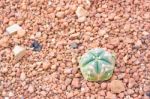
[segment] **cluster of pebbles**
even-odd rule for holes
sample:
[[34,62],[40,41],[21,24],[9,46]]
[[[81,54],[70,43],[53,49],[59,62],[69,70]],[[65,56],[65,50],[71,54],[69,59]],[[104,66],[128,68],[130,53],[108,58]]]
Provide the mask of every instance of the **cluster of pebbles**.
[[[1,0],[0,3],[0,99],[61,99],[84,99],[149,99],[150,95],[150,4],[149,0]],[[114,74],[110,80],[103,82],[88,82],[82,76],[78,66],[78,61],[83,53],[90,49],[97,47],[104,48],[111,52],[116,53],[116,66],[114,72]],[[32,51],[32,47],[34,47]]]

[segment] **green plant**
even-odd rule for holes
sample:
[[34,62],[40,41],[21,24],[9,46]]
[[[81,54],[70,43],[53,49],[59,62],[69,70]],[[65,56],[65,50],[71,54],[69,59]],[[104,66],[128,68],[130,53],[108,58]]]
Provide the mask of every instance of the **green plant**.
[[112,54],[100,48],[95,48],[90,50],[82,56],[79,62],[80,69],[83,76],[86,80],[91,81],[102,81],[110,79],[113,73],[114,68],[115,64],[115,56]]

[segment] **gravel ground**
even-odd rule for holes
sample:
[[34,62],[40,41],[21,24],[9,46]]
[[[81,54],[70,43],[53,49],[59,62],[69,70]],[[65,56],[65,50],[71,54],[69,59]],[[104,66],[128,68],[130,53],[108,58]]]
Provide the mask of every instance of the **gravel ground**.
[[[148,94],[150,97],[150,20],[150,0],[53,0],[49,1],[45,0],[0,0],[0,99],[149,99]],[[104,82],[89,82],[84,79],[78,67],[78,60],[85,51],[96,47],[106,48],[109,52],[115,52],[117,57],[116,64],[113,77],[109,80]],[[12,51],[15,45],[20,45],[27,48],[27,54],[19,61],[15,61]],[[14,24],[18,24],[25,30],[11,36],[6,33],[6,28]],[[81,13],[77,11],[78,7],[82,8]],[[35,48],[31,48],[34,44]],[[36,43],[32,44],[36,41]]]

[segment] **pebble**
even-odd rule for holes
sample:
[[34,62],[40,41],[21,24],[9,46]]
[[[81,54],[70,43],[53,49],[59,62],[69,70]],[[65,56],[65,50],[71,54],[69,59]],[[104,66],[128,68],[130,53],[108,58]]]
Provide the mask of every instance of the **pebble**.
[[107,83],[103,82],[102,84],[101,82],[101,88],[105,90],[107,87]]
[[10,91],[8,95],[9,97],[13,97],[14,95],[14,93]]
[[106,94],[106,97],[104,98],[109,99],[117,99],[116,95],[108,91]]
[[85,0],[85,2],[88,3],[86,4],[90,6],[91,4],[91,0]]
[[73,78],[71,85],[75,88],[80,88],[81,86],[79,80],[79,78]]
[[25,36],[26,32],[24,29],[21,29],[17,31],[17,33],[18,37],[22,37]]
[[86,21],[86,17],[83,16],[78,18],[78,22],[82,22],[81,23]]
[[46,96],[47,95],[46,91],[42,91],[39,93],[43,96]]
[[134,94],[134,90],[130,89],[127,90],[128,95],[130,95]]
[[112,45],[116,45],[116,47],[119,43],[119,39],[117,38],[112,38],[111,40],[110,38],[110,42]]
[[6,32],[10,34],[11,35],[17,32],[17,31],[22,29],[23,28],[18,25],[18,24],[14,24],[6,28]]
[[112,82],[111,80],[110,87],[111,91],[114,93],[119,93],[123,91],[125,91],[125,87],[121,80],[113,80]]
[[44,70],[46,70],[50,67],[50,63],[48,61],[44,61],[42,65]]
[[76,14],[78,18],[80,17],[84,17],[88,16],[88,12],[82,7],[79,6],[76,11]]
[[100,29],[98,32],[98,34],[101,36],[103,36],[108,32],[104,29]]
[[124,29],[126,32],[130,31],[130,24],[125,24],[124,27]]
[[28,90],[31,94],[32,93],[34,92],[34,87],[31,85],[29,85]]
[[73,79],[67,78],[66,77],[65,84],[66,85],[67,85],[71,84],[72,80]]
[[35,35],[36,38],[40,38],[42,34],[41,32],[36,32]]
[[9,42],[9,37],[6,37],[6,36],[0,39],[0,47],[7,47],[9,44],[8,40]]
[[146,92],[146,94],[149,98],[150,96],[150,91]]
[[64,71],[65,74],[71,74],[72,70],[72,68],[66,68]]
[[33,51],[41,51],[42,50],[42,46],[40,45],[38,41],[34,40],[31,45],[31,46],[33,49]]
[[8,68],[6,67],[5,67],[1,69],[2,74],[3,73],[7,73],[8,72]]
[[69,99],[73,97],[74,96],[73,92],[69,92],[69,94],[67,91],[66,96],[67,94],[67,99]]
[[142,45],[142,44],[141,40],[137,40],[139,41],[135,42],[135,47],[138,48]]
[[26,75],[23,71],[20,75],[20,78],[23,82],[26,78]]
[[64,16],[64,12],[57,12],[56,15],[58,18],[63,18]]
[[14,55],[16,60],[20,60],[26,53],[26,49],[23,47],[16,45],[13,50]]
[[150,33],[146,31],[143,31],[142,33],[145,37],[145,35],[149,35]]
[[8,97],[4,97],[4,99],[11,99]]
[[73,48],[74,49],[78,48],[78,44],[74,42],[70,44],[70,48]]
[[57,65],[52,65],[51,68],[52,70],[56,70],[57,69]]

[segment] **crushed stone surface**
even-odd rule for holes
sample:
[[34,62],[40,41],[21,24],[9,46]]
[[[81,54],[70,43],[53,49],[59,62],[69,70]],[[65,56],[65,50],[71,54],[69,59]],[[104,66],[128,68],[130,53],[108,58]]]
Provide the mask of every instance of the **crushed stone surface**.
[[[0,0],[0,99],[61,99],[85,99],[149,99],[150,85],[150,0]],[[88,82],[82,76],[78,66],[78,61],[83,53],[90,49],[96,47],[104,48],[107,50],[116,54],[116,65],[113,76],[110,80],[103,82]],[[17,45],[24,46],[26,49],[26,53],[19,61],[15,62],[13,51],[13,48]],[[23,29],[9,36],[7,28],[15,24],[18,24]],[[111,89],[111,82],[118,79],[121,83],[120,87],[123,86],[122,90]],[[31,47],[33,39],[41,43],[39,44],[35,44],[36,51],[32,50]],[[18,29],[12,29],[11,33],[16,32]],[[113,94],[112,90],[116,90]]]

